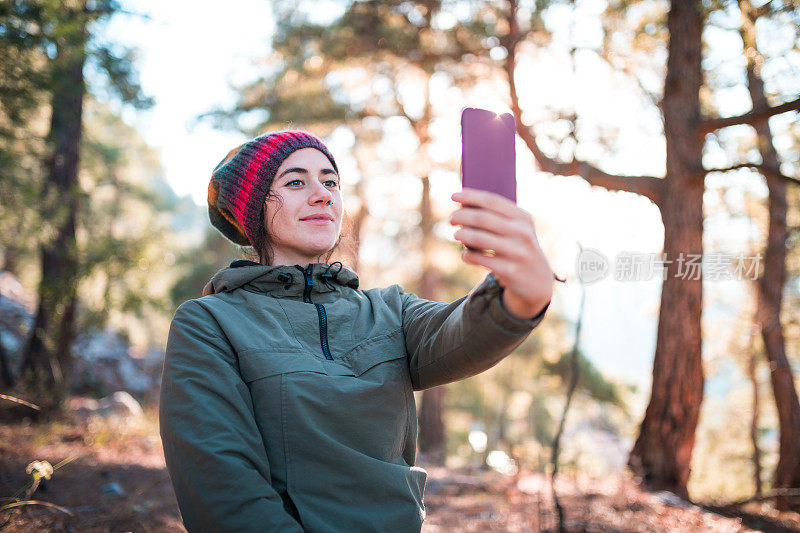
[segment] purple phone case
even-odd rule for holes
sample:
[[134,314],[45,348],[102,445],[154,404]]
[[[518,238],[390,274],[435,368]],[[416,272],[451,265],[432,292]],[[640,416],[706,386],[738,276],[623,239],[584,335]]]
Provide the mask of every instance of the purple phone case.
[[503,195],[516,203],[515,147],[516,121],[511,113],[499,115],[492,111],[476,108],[463,108],[461,118],[462,140],[462,186],[494,192]]

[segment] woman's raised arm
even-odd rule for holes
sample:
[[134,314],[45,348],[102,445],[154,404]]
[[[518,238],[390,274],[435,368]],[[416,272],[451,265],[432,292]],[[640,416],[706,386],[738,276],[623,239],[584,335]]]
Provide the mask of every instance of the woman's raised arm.
[[543,319],[549,303],[535,317],[528,319],[521,319],[508,312],[502,301],[503,290],[491,272],[477,287],[467,295],[451,303],[436,302],[421,298],[412,293],[402,293],[403,313],[403,324],[409,361],[409,368],[414,389],[421,390],[473,376],[493,366],[513,351]]
[[421,299],[412,294],[403,294],[403,321],[412,380],[415,389],[419,390],[469,377],[493,366],[520,344],[541,321],[552,300],[554,275],[538,242],[532,217],[529,213],[498,193],[466,188],[451,197],[463,205],[450,216],[450,225],[461,226],[453,236],[467,247],[461,256],[464,261],[491,270],[483,282],[465,297],[448,304]]
[[166,461],[184,523],[188,531],[264,531],[303,532],[302,527],[284,508],[282,500],[270,483],[269,466],[261,434],[255,420],[249,389],[239,375],[235,354],[211,315],[197,301],[187,301],[176,310],[170,329],[163,372],[159,413],[162,442]]

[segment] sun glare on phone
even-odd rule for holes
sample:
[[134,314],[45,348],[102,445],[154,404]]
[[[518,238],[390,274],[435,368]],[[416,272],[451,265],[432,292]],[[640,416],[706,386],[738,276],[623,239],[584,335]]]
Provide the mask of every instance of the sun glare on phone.
[[510,113],[508,114],[513,114],[510,108],[502,103],[492,102],[488,102],[483,99],[478,107],[495,113],[495,119],[501,119],[503,114]]

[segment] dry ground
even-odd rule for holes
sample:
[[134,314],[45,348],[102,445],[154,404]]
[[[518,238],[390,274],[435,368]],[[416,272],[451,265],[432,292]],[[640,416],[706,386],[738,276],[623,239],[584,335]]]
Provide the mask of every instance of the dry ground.
[[[0,513],[0,532],[58,531],[87,532],[115,532],[184,531],[166,471],[158,434],[155,413],[151,407],[143,419],[132,421],[101,419],[85,421],[26,422],[0,423],[0,497],[7,498],[24,488],[31,478],[24,470],[32,460],[45,460],[54,465],[67,458],[76,458],[55,472],[44,488],[34,494],[33,499],[54,503],[69,511],[72,515],[40,505],[32,505]],[[779,514],[766,505],[753,505],[735,515],[670,500],[669,496],[641,491],[628,480],[619,477],[600,480],[559,479],[559,489],[569,531],[720,531],[800,531],[800,515],[787,513]],[[427,514],[423,532],[555,531],[556,518],[547,480],[540,474],[524,473],[512,478],[493,472],[469,472],[430,467],[425,499]],[[109,492],[110,485],[120,488],[125,494]]]

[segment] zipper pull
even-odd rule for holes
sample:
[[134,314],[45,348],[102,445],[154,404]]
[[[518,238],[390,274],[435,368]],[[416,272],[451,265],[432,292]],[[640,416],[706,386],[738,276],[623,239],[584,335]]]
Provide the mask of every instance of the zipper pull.
[[312,303],[310,298],[310,294],[313,286],[312,267],[310,264],[305,270],[299,265],[295,265],[296,268],[301,271],[304,275],[305,286],[304,288],[303,299],[305,303]]

